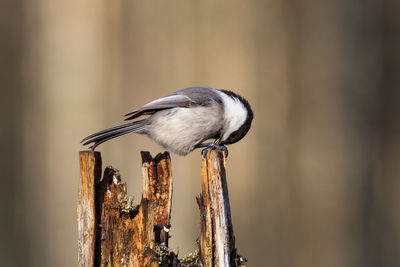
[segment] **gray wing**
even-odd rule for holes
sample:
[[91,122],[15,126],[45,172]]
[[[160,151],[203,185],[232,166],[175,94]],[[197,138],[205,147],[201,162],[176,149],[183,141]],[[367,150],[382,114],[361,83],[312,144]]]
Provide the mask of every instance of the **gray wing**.
[[189,107],[193,104],[194,104],[189,97],[182,95],[171,95],[153,101],[143,106],[142,107],[124,115],[129,117],[124,120],[130,120],[138,117],[144,115],[149,115],[154,113],[159,110],[168,109],[176,107]]
[[183,107],[187,108],[192,106],[201,105],[203,106],[208,105],[213,101],[220,101],[220,97],[216,91],[216,89],[204,87],[191,87],[189,88],[181,89],[168,96],[155,100],[125,115],[125,116],[129,116],[124,120],[131,120],[140,116],[145,115],[150,115],[160,110],[168,109],[178,107]]

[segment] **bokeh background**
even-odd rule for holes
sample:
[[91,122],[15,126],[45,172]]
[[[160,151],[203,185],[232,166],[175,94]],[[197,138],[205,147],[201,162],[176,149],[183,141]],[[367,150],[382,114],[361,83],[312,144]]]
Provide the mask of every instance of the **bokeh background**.
[[[1,86],[0,109],[1,124],[0,249],[1,266],[77,266],[77,238],[76,211],[78,172],[78,151],[84,149],[78,142],[87,135],[122,122],[122,115],[149,101],[188,86],[208,86],[233,90],[249,99],[255,113],[253,127],[244,140],[230,147],[227,170],[234,229],[239,253],[249,258],[248,266],[301,267],[317,266],[338,267],[400,266],[400,116],[400,1],[394,0],[282,1],[278,0],[256,1],[233,0],[227,1],[39,0],[1,0],[0,5],[0,68]],[[199,228],[199,212],[194,198],[200,191],[200,150],[186,157],[172,156],[174,180],[171,247],[182,255],[195,249]],[[140,196],[141,176],[139,150],[149,150],[154,154],[164,150],[143,136],[129,136],[100,145],[104,166],[111,164],[121,170],[131,195]]]

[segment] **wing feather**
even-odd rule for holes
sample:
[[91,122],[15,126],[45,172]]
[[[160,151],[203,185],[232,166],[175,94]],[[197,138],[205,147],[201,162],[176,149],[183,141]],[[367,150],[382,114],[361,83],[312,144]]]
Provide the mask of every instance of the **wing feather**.
[[153,101],[145,105],[140,108],[126,114],[127,115],[124,115],[129,117],[124,120],[131,120],[140,116],[152,114],[157,111],[160,110],[178,107],[189,107],[195,103],[187,96],[185,95],[181,95],[173,94],[175,95],[170,95]]

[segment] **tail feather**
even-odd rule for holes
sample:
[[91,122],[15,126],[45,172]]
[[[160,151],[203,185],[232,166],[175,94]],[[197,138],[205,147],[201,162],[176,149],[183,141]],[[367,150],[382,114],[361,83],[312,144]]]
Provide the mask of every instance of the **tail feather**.
[[114,127],[98,132],[87,137],[82,140],[83,145],[94,144],[89,148],[93,150],[97,147],[97,146],[111,139],[132,133],[143,133],[145,123],[143,122],[146,120],[141,120],[131,123],[122,125]]
[[94,137],[96,137],[113,131],[122,129],[126,128],[132,124],[124,124],[126,125],[121,125],[114,127],[103,130],[88,136],[84,138],[81,142],[82,143]]
[[99,145],[111,139],[125,135],[135,132],[133,131],[126,131],[128,132],[123,132],[116,134],[102,137],[102,138],[96,141],[95,141],[93,145],[89,147],[92,151],[93,150]]

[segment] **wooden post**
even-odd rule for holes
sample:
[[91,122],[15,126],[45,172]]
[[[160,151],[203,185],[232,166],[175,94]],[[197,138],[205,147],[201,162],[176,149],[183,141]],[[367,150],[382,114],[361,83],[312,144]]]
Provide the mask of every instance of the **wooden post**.
[[170,222],[172,191],[172,181],[170,157],[168,153],[159,154],[153,159],[149,152],[142,152],[143,168],[143,196],[139,205],[134,205],[132,199],[127,196],[127,186],[122,181],[118,170],[111,167],[106,167],[102,180],[100,181],[101,160],[99,152],[84,151],[80,153],[80,173],[78,211],[79,245],[79,266],[176,266],[178,261],[174,253],[168,251],[168,233],[170,226]]
[[171,162],[168,152],[158,154],[154,159],[149,152],[141,152],[143,181],[142,198],[139,205],[134,205],[132,199],[127,196],[127,186],[122,181],[118,170],[110,166],[105,168],[103,177],[100,181],[101,171],[101,156],[99,152],[83,151],[79,153],[80,171],[78,206],[79,254],[79,266],[166,266],[170,267],[199,266],[209,267],[214,266],[240,266],[246,261],[236,254],[225,171],[225,153],[217,149],[208,152],[202,163],[202,193],[197,199],[200,208],[201,218],[200,253],[191,253],[178,260],[177,255],[168,249],[168,244],[171,214],[172,192],[172,185]]
[[150,199],[153,205],[154,213],[155,236],[157,244],[168,246],[169,235],[168,234],[170,226],[172,197],[172,177],[170,156],[169,156],[168,152],[160,153],[152,160],[150,153],[141,151],[143,167],[143,183],[142,198]]
[[78,203],[77,210],[78,232],[79,237],[78,242],[78,259],[81,266],[94,266],[95,262],[96,223],[97,219],[96,217],[95,192],[95,185],[100,181],[101,173],[101,156],[99,152],[87,151],[82,151],[79,153],[80,175],[78,190]]
[[200,251],[201,264],[205,267],[220,266],[218,267],[229,266],[240,266],[246,262],[246,259],[237,255],[235,245],[228,192],[225,169],[225,153],[220,150],[210,150],[206,155],[202,162],[201,176],[202,194],[196,199],[200,209],[201,220]]

